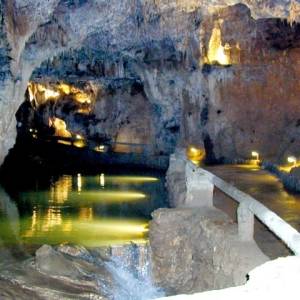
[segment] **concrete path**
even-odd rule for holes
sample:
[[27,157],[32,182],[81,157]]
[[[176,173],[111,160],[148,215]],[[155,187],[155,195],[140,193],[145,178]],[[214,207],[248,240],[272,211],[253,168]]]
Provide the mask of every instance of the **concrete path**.
[[[235,186],[244,192],[252,196],[276,213],[291,225],[299,231],[300,229],[300,195],[294,195],[286,192],[279,180],[275,177],[253,165],[227,165],[223,166],[203,167],[206,169],[231,184]],[[258,222],[256,222],[255,229],[255,239],[262,250],[271,258],[289,255],[290,253],[283,243],[276,238],[265,226]],[[217,189],[214,194],[214,205],[227,213],[236,221],[236,203],[219,191]]]

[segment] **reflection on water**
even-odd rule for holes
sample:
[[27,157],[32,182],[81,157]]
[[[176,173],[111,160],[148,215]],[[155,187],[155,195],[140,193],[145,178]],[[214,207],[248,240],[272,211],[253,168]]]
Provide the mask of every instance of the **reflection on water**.
[[[78,174],[74,176],[64,175],[55,180],[52,179],[47,187],[39,188],[38,181],[36,189],[18,191],[11,202],[18,208],[19,239],[24,245],[37,246],[44,244],[52,244],[69,243],[80,244],[90,247],[115,244],[121,244],[129,242],[143,243],[147,240],[148,226],[151,212],[159,207],[165,206],[164,185],[160,178],[143,176],[112,176],[101,174],[94,176],[85,176]],[[4,235],[3,232],[7,232],[8,221],[8,209],[2,209],[3,203],[0,207],[0,224],[1,238],[5,239],[5,243],[13,246],[16,242],[16,235],[8,234]]]

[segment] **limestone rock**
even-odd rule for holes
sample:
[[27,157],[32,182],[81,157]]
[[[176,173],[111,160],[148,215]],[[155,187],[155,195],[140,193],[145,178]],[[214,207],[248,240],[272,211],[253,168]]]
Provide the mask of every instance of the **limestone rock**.
[[[14,0],[1,4],[1,43],[0,110],[2,114],[0,125],[0,163],[14,143],[16,135],[16,122],[14,116],[23,100],[28,81],[34,69],[44,61],[52,69],[48,59],[58,66],[58,56],[73,58],[74,51],[66,52],[71,48],[89,48],[84,59],[73,60],[73,68],[79,75],[92,73],[97,76],[124,78],[137,78],[142,81],[147,100],[151,103],[151,110],[154,114],[155,140],[160,149],[178,143],[184,144],[205,142],[207,151],[218,160],[248,156],[253,147],[264,155],[276,159],[281,158],[285,151],[298,152],[298,118],[297,97],[298,25],[291,26],[278,20],[258,19],[267,17],[288,18],[292,21],[297,20],[298,2],[272,0],[262,1],[229,1],[225,0],[203,1],[116,1],[97,0],[93,1],[40,1],[36,4],[29,0],[25,2]],[[206,51],[216,21],[220,23],[222,47],[240,49],[239,63],[227,68],[215,66],[205,66]],[[91,50],[101,53],[104,59],[96,59]],[[281,150],[269,146],[270,139],[276,145],[281,143]],[[248,4],[250,10],[240,4],[233,7],[226,7],[238,3]]]
[[246,282],[246,276],[250,270],[268,260],[266,256],[260,251],[254,241],[245,243],[239,240],[237,232],[237,227],[225,214],[218,210],[213,208],[203,208],[199,209],[162,209],[158,210],[153,213],[153,220],[150,226],[150,243],[152,251],[152,260],[154,273],[154,277],[158,285],[163,287],[169,294],[186,293],[215,289],[219,289],[242,284]]

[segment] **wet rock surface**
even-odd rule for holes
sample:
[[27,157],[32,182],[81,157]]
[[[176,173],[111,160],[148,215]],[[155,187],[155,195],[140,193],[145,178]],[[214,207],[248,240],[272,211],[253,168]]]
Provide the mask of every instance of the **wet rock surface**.
[[196,208],[188,209],[183,208],[181,209],[162,209],[158,210],[153,213],[153,220],[150,226],[150,243],[152,251],[152,260],[155,280],[158,285],[166,289],[167,293],[172,294],[189,293],[224,288],[239,285],[246,282],[246,276],[250,270],[268,260],[268,258],[260,251],[255,242],[243,242],[238,238],[237,227],[224,213],[217,209],[211,208]]
[[147,245],[131,245],[97,248],[88,250],[81,246],[63,245],[56,247],[52,247],[48,245],[44,245],[37,250],[35,256],[19,263],[13,262],[9,264],[2,266],[0,276],[1,299],[119,299],[147,299],[147,297],[158,297],[164,294],[154,287],[149,280],[149,251]]

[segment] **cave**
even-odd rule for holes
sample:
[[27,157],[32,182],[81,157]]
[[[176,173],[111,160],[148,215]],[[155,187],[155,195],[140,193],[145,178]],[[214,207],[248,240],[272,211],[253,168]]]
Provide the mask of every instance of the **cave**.
[[253,239],[250,244],[236,238],[240,221],[236,214],[236,205],[228,204],[234,197],[223,194],[214,181],[216,175],[258,200],[299,232],[300,195],[300,107],[298,98],[300,94],[300,2],[272,0],[259,1],[141,0],[10,0],[2,0],[0,4],[0,85],[0,259],[0,298],[7,299],[127,299],[152,299],[183,294],[191,294],[251,284],[251,270],[270,260],[296,252],[271,235],[272,230],[255,215]]

